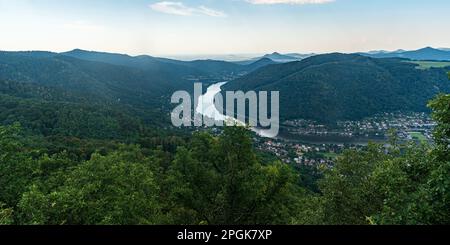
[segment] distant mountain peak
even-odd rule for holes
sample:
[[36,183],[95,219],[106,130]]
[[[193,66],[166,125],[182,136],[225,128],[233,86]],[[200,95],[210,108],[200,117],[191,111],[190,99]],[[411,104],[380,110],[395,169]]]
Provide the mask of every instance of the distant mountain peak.
[[77,49],[74,49],[63,53],[88,53],[93,51],[82,50],[84,49],[75,48]]
[[[395,53],[402,53],[407,51],[403,49],[402,49],[398,49],[393,52]],[[387,51],[386,53],[388,53]]]
[[438,49],[433,48],[429,46],[426,47],[418,50],[419,51],[438,51]]
[[257,59],[266,58],[267,58],[272,60],[276,62],[289,62],[298,60],[300,60],[295,57],[289,56],[290,55],[281,54],[277,52],[275,52],[271,54],[267,54],[260,58]]
[[431,60],[446,61],[450,61],[450,50],[438,49],[428,46],[423,48],[416,50],[409,51],[399,50],[393,52],[379,53],[360,53],[363,55],[372,57],[377,58],[404,58],[414,60]]
[[76,48],[70,51],[61,53],[61,54],[66,55],[74,54],[76,55],[80,54],[85,55],[99,55],[116,56],[131,57],[130,55],[126,54],[117,53],[113,53],[101,51],[93,51]]

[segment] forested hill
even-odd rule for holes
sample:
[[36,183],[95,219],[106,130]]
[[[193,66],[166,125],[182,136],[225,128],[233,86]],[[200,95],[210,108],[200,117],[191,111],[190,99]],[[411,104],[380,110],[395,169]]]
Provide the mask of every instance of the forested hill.
[[[74,137],[84,139],[117,140],[132,142],[145,137],[164,134],[164,128],[170,127],[169,109],[169,99],[172,92],[181,89],[192,89],[192,83],[175,73],[160,71],[155,71],[91,61],[87,61],[48,52],[0,52],[0,124],[7,125],[19,122],[22,127],[33,134],[54,137],[60,140],[66,137]],[[153,130],[157,126],[160,130]]]
[[[51,137],[59,141],[73,137],[79,139],[116,140],[124,142],[135,142],[141,138],[160,135],[164,134],[164,128],[170,125],[168,120],[161,116],[162,112],[155,109],[136,108],[129,105],[108,100],[104,100],[97,97],[85,96],[80,93],[67,91],[57,88],[53,88],[35,84],[0,80],[0,125],[11,125],[19,122],[27,133],[38,136]],[[152,130],[157,127],[161,128],[157,130]]]
[[179,89],[186,89],[192,86],[186,81],[184,76],[197,74],[187,71],[184,73],[177,72],[170,70],[156,69],[142,69],[131,67],[77,59],[71,57],[55,54],[38,52],[18,53],[0,52],[0,79],[7,80],[32,83],[52,87],[58,87],[66,90],[82,92],[106,99],[118,99],[125,100],[131,98],[140,98],[143,100],[158,100],[162,96]]
[[247,65],[240,65],[230,62],[210,60],[182,61],[154,57],[143,55],[134,57],[122,54],[87,51],[77,49],[72,51],[58,54],[58,53],[34,51],[26,52],[0,52],[0,80],[6,80],[31,83],[53,87],[58,87],[68,90],[81,92],[106,99],[119,99],[123,101],[132,100],[147,103],[161,102],[161,96],[168,96],[178,90],[189,90],[193,89],[192,80],[205,81],[219,79],[224,75],[250,72],[267,65],[274,64],[274,62],[266,59],[262,59]]
[[62,135],[86,138],[115,139],[135,139],[150,127],[171,128],[169,113],[171,109],[170,98],[173,92],[180,90],[192,91],[194,81],[208,81],[220,78],[224,75],[248,72],[273,63],[264,59],[248,65],[240,65],[224,61],[202,60],[188,62],[147,56],[131,56],[120,54],[74,50],[66,53],[59,53],[35,51],[15,52],[0,52],[0,124],[6,125],[19,121],[25,128],[42,135]]
[[[305,171],[279,161],[256,150],[251,132],[242,127],[226,127],[219,136],[203,132],[191,133],[172,128],[166,108],[171,90],[193,86],[181,74],[83,59],[45,52],[0,53],[0,224],[30,225],[185,224],[199,225],[307,224],[449,224],[449,151],[450,95],[442,95],[429,103],[436,123],[435,145],[393,144],[388,146],[371,144],[365,149],[347,151],[337,159],[332,169],[325,166]],[[362,57],[335,54],[314,57],[301,62],[268,66],[230,84],[234,87],[241,82],[239,89],[281,89],[283,101],[308,103],[320,113],[335,108],[349,112],[365,109],[374,111],[372,104],[388,110],[397,103],[409,102],[408,106],[416,106],[429,95],[448,89],[440,69],[416,70],[414,65],[397,60],[376,60]],[[300,104],[283,104],[282,109],[288,105],[298,109]],[[258,65],[272,63],[263,59]],[[211,70],[221,62],[211,64]]]
[[337,120],[358,119],[381,112],[402,111],[427,111],[426,103],[439,92],[450,92],[450,84],[445,73],[449,70],[433,68],[425,70],[417,69],[415,64],[409,63],[401,59],[376,59],[354,54],[343,54],[335,53],[311,57],[299,62],[273,65],[264,67],[237,80],[231,82],[224,86],[224,90],[229,91],[241,90],[246,91],[280,91],[280,114],[282,118],[287,119],[306,118],[331,123]]
[[230,73],[236,73],[249,72],[275,62],[264,58],[258,59],[248,64],[239,64],[217,60],[205,60],[183,61],[171,59],[148,56],[149,55],[131,56],[124,54],[120,54],[99,52],[76,49],[61,54],[79,59],[106,63],[138,68],[146,70],[160,71],[164,71],[183,76],[201,75],[205,76],[218,75],[226,75]]
[[47,150],[41,143],[33,147],[28,144],[31,138],[25,137],[19,126],[0,126],[0,225],[134,225],[143,224],[238,225],[293,224],[324,225],[366,225],[370,224],[403,225],[450,224],[450,214],[448,210],[450,197],[449,188],[450,156],[449,151],[450,95],[441,95],[429,104],[434,111],[433,116],[437,123],[434,145],[399,144],[395,139],[389,146],[370,144],[363,150],[348,150],[338,158],[334,168],[320,168],[321,177],[313,179],[319,190],[310,189],[302,183],[310,177],[287,164],[262,158],[253,149],[250,133],[243,127],[225,128],[223,133],[216,137],[206,133],[196,133],[186,143],[177,142],[170,151],[158,146],[156,150],[143,146],[116,144],[111,141],[100,143],[93,141],[71,141],[58,150],[58,145],[52,144]]

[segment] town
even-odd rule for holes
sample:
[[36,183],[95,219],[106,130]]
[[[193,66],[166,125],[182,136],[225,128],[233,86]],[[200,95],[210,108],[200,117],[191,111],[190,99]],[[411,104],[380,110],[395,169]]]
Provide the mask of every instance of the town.
[[366,148],[369,142],[374,142],[386,144],[390,138],[395,137],[400,141],[416,141],[417,143],[424,144],[432,143],[432,134],[435,124],[427,113],[401,113],[385,113],[358,121],[339,121],[333,126],[329,126],[312,121],[302,119],[285,121],[282,125],[283,133],[275,139],[269,139],[254,136],[255,145],[260,151],[269,153],[286,163],[298,165],[317,166],[324,166],[329,167],[334,165],[336,157],[346,149],[362,149]]

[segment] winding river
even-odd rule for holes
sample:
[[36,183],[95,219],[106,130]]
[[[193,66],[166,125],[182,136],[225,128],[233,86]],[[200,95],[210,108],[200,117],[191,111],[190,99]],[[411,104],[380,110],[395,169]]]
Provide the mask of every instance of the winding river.
[[[222,91],[222,86],[228,82],[219,82],[221,83],[216,83],[208,87],[206,93],[202,95],[198,98],[198,104],[196,109],[196,113],[198,113],[206,117],[213,119],[217,121],[232,122],[236,125],[241,125],[242,127],[245,123],[236,119],[223,114],[215,107],[214,100],[215,96]],[[275,138],[267,132],[269,130],[260,129],[252,126],[251,130],[257,134],[262,137],[269,138]]]
[[[382,142],[386,139],[374,138],[365,138],[347,137],[325,136],[292,135],[285,132],[281,131],[279,136],[274,137],[268,133],[268,130],[253,127],[251,130],[261,137],[268,138],[278,138],[282,139],[299,141],[304,143],[321,144],[338,144],[343,143],[360,144],[364,145],[371,141]],[[216,121],[233,122],[237,125],[244,125],[246,124],[236,119],[223,114],[215,107],[214,100],[215,96],[222,91],[222,86],[228,82],[219,82],[221,83],[216,83],[209,86],[205,94],[201,95],[198,99],[198,104],[196,108],[196,112],[206,117],[216,120]]]

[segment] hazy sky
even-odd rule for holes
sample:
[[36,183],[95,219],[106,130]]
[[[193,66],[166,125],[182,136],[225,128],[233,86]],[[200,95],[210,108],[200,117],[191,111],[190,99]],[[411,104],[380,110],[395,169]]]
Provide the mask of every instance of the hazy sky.
[[134,54],[167,55],[206,54],[228,54],[282,52],[328,52],[332,51],[347,52],[375,50],[415,49],[427,46],[440,47],[450,47],[450,1],[446,0],[198,0],[178,0],[168,1],[146,0],[0,0],[0,50],[39,50],[66,51],[76,48]]

